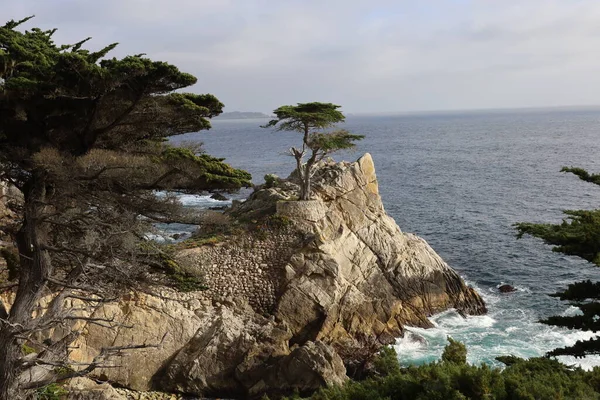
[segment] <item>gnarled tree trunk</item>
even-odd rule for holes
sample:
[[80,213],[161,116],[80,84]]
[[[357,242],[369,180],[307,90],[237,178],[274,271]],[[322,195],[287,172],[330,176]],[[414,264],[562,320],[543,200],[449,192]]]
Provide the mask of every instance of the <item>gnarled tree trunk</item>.
[[18,380],[21,371],[22,347],[22,335],[32,328],[34,308],[43,295],[43,291],[52,272],[52,266],[49,254],[45,247],[47,240],[46,225],[43,221],[44,205],[46,197],[46,182],[42,172],[35,172],[24,189],[24,218],[22,226],[16,236],[16,240],[19,252],[20,266],[18,286],[16,296],[7,318],[0,321],[0,400],[23,398]]

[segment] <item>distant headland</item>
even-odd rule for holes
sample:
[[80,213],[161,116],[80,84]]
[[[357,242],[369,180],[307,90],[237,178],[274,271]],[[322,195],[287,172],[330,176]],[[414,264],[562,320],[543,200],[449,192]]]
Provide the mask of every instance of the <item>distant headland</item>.
[[231,112],[225,112],[214,118],[215,119],[223,120],[244,119],[272,118],[271,116],[260,112],[246,112],[235,111]]

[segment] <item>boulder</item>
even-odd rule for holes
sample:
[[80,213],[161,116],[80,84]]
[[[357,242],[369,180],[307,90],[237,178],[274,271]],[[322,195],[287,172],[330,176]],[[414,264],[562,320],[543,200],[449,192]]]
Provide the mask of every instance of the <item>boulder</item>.
[[516,291],[516,287],[515,289],[513,286],[506,284],[504,284],[500,286],[499,285],[498,290],[502,293],[508,293]]
[[343,383],[346,378],[346,372],[342,359],[331,347],[321,342],[309,342],[291,351],[288,346],[291,333],[271,320],[244,310],[233,310],[229,308],[221,308],[207,324],[199,329],[196,335],[173,357],[165,368],[157,374],[157,384],[164,390],[187,393],[201,394],[205,396],[260,397],[264,392],[288,394],[296,390],[303,392],[312,392],[325,385]]
[[81,377],[77,378],[71,379],[66,386],[68,393],[66,397],[67,400],[127,400],[127,396],[116,391],[116,389],[106,382],[98,383],[88,378]]
[[226,201],[229,199],[220,193],[214,193],[209,197],[212,199],[219,201]]

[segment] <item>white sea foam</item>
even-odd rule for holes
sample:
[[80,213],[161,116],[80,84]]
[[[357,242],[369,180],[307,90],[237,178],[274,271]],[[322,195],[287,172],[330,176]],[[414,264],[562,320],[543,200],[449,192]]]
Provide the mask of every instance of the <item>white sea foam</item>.
[[[500,367],[504,365],[494,359],[499,356],[510,355],[525,358],[542,356],[551,349],[573,345],[579,340],[584,340],[597,336],[593,333],[560,328],[538,323],[531,310],[516,309],[512,310],[500,309],[492,306],[503,296],[486,293],[484,296],[490,310],[489,315],[461,317],[455,310],[445,311],[432,317],[433,329],[407,328],[407,332],[403,338],[398,339],[395,348],[403,365],[420,364],[439,360],[449,337],[467,343],[468,353],[468,362],[475,364],[485,363]],[[589,369],[600,365],[600,356],[577,359],[570,357],[560,357],[559,360],[567,364]],[[576,307],[568,307],[562,315],[576,315],[581,311]],[[415,340],[415,336],[421,337],[426,340]]]
[[[197,229],[197,225],[181,224],[173,223],[175,224],[155,224],[156,232],[146,234],[146,239],[160,242],[175,242],[189,238],[192,233]],[[207,195],[193,195],[183,194],[177,196],[182,205],[186,207],[191,207],[205,209],[216,206],[220,207],[225,206],[229,206],[232,204],[232,200],[228,200],[222,201],[214,199]],[[166,196],[166,192],[157,192],[157,196]]]
[[223,206],[227,205],[231,205],[232,201],[228,200],[222,201],[214,199],[209,196],[203,195],[204,196],[198,195],[188,195],[187,194],[178,196],[179,200],[184,206],[199,207]]
[[571,306],[565,310],[561,315],[564,316],[572,316],[583,315],[583,313],[579,307],[573,306]]

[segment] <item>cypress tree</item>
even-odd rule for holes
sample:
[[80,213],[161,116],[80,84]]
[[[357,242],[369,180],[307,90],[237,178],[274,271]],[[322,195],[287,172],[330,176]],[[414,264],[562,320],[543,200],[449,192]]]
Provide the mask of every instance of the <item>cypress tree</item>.
[[[566,216],[560,224],[519,223],[515,225],[518,232],[519,239],[526,234],[542,239],[546,244],[553,245],[552,251],[582,258],[595,265],[600,267],[600,209],[594,210],[564,210]],[[570,284],[567,288],[551,295],[569,302],[581,310],[583,314],[574,316],[552,316],[541,321],[545,324],[587,331],[596,332],[600,331],[600,282],[593,282],[588,280]],[[567,355],[578,357],[584,357],[589,355],[600,354],[600,339],[579,340],[575,345],[552,350],[547,354],[552,356]],[[563,167],[561,171],[574,174],[582,180],[600,186],[600,174],[591,174],[582,168],[572,167]]]
[[[13,290],[14,298],[10,304],[0,303],[0,399],[26,398],[36,389],[54,382],[85,374],[102,365],[109,356],[124,348],[106,349],[89,365],[72,368],[69,362],[70,344],[78,337],[77,322],[111,324],[115,321],[89,317],[95,308],[123,292],[138,289],[150,262],[148,234],[153,223],[181,221],[184,216],[175,195],[157,195],[157,191],[196,193],[205,190],[233,190],[250,185],[250,175],[196,149],[171,147],[167,142],[169,137],[210,128],[209,118],[221,114],[223,105],[214,95],[179,92],[198,80],[167,62],[153,61],[141,54],[118,59],[106,57],[117,44],[111,44],[97,51],[85,49],[86,39],[74,44],[58,45],[53,42],[54,30],[33,29],[24,31],[17,29],[31,18],[0,25],[0,181],[19,192],[21,200],[14,208],[16,221],[6,229],[18,249],[6,289]],[[40,333],[58,327],[51,340],[40,340]],[[81,304],[76,311],[68,307],[76,300]]]

